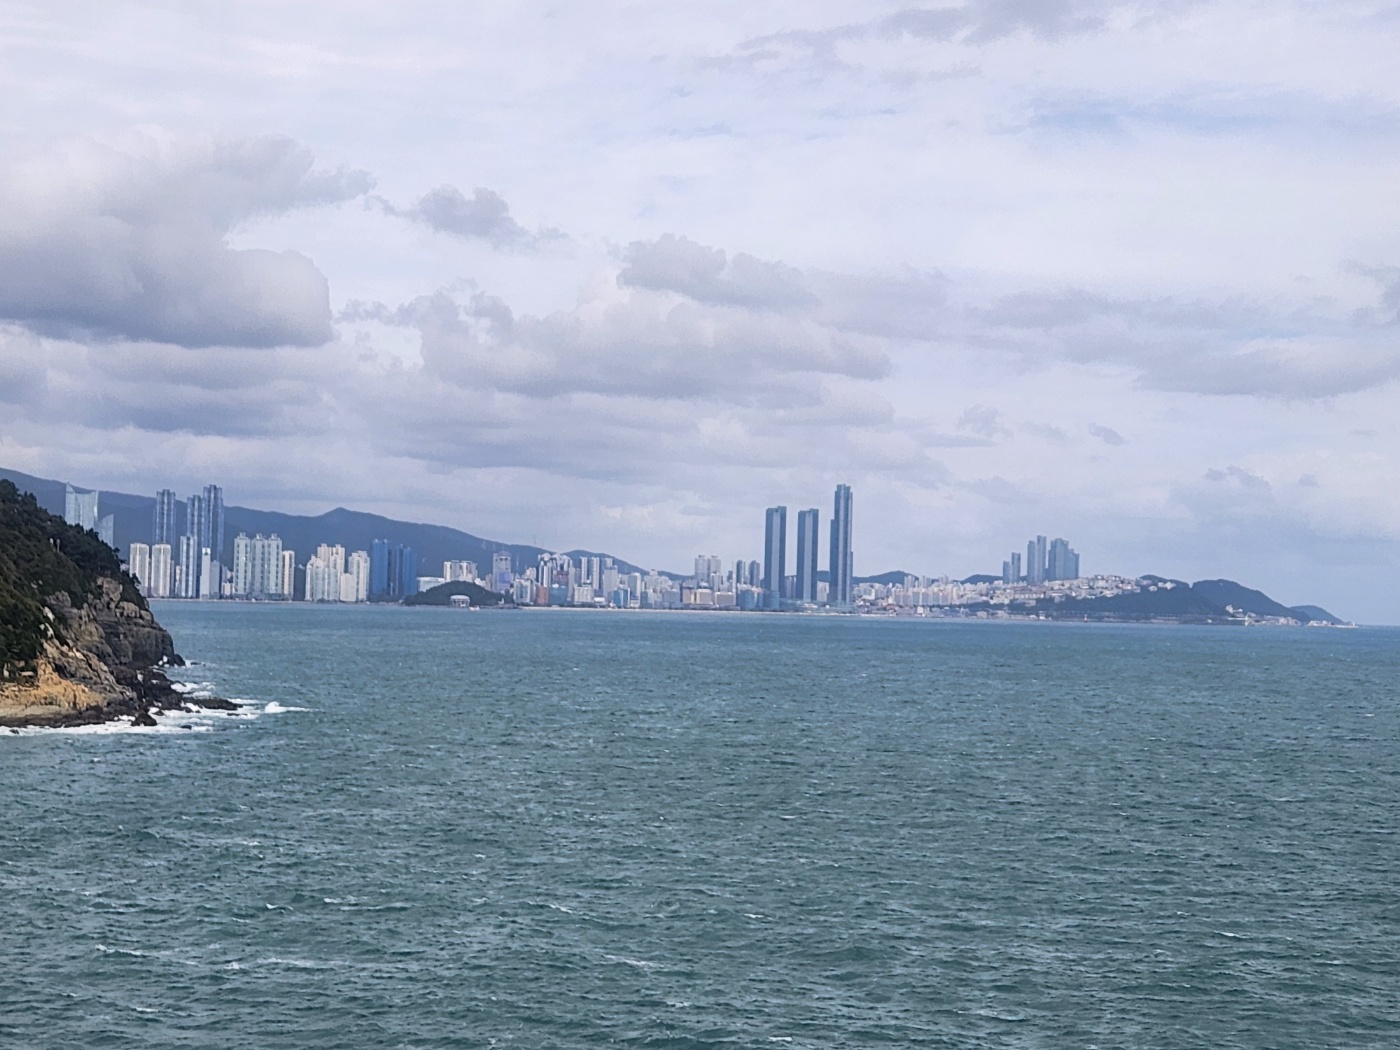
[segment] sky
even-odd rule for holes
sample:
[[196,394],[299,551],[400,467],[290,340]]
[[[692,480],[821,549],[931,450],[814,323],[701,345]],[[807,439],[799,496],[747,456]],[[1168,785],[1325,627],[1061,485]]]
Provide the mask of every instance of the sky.
[[853,486],[855,572],[992,573],[1034,534],[1069,538],[1087,571],[1240,580],[1290,604],[1315,602],[1356,621],[1400,624],[1400,4],[1391,0],[979,0],[928,6],[873,2],[664,3],[140,3],[0,1],[0,466],[134,493],[221,483],[229,503],[312,515],[340,505],[556,549],[587,548],[682,572],[697,554],[760,558],[765,506],[830,510],[836,483]]

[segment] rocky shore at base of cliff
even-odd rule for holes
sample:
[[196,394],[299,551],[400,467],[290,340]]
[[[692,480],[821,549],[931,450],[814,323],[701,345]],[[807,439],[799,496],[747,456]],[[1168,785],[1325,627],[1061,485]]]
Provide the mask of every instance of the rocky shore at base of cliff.
[[176,690],[164,669],[183,665],[170,637],[149,611],[123,599],[121,585],[108,577],[97,580],[97,593],[79,606],[74,607],[65,593],[50,596],[45,603],[46,619],[54,627],[29,667],[0,682],[0,727],[68,727],[131,718],[136,725],[154,725],[154,713],[195,708],[235,710],[237,705],[216,697],[192,697]]
[[130,718],[137,725],[153,725],[155,713],[196,708],[235,710],[237,706],[224,699],[183,695],[173,686],[164,669],[182,664],[169,633],[160,626],[114,551],[95,536],[41,509],[31,495],[19,493],[9,481],[0,481],[0,727],[69,727]]

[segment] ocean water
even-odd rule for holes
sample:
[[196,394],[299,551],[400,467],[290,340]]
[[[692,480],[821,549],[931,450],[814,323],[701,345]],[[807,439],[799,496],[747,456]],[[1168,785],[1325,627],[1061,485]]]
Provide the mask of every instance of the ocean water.
[[0,735],[0,1046],[72,1048],[611,1047],[1397,1047],[1400,1039],[1400,632],[873,621],[842,618],[170,605],[156,610],[188,659],[187,682],[245,702],[239,714],[168,718],[158,730],[40,731]]

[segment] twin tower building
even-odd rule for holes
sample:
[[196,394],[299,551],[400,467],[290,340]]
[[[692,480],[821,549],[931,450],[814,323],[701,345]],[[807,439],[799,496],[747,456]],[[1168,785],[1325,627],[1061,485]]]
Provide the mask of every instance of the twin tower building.
[[[767,608],[780,609],[787,603],[818,604],[818,574],[819,511],[814,508],[797,512],[796,576],[787,577],[787,507],[777,506],[766,510],[763,587]],[[852,494],[850,486],[843,484],[836,486],[829,535],[828,583],[825,604],[837,608],[850,608],[854,597],[852,542]]]

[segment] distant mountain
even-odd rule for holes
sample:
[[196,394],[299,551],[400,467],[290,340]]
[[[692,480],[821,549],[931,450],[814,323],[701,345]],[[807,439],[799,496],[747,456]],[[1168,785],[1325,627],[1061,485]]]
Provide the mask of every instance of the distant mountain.
[[[226,505],[225,565],[231,563],[233,540],[240,533],[280,536],[285,548],[295,550],[298,562],[303,564],[319,544],[343,545],[347,551],[368,550],[373,539],[384,539],[411,547],[418,554],[420,575],[438,575],[445,560],[473,560],[483,575],[489,573],[494,553],[508,550],[517,573],[534,564],[545,550],[536,546],[493,541],[445,526],[400,521],[378,515],[338,508],[318,516],[297,515]],[[99,515],[113,514],[116,549],[124,553],[132,542],[151,542],[154,517],[154,497],[100,490]],[[9,479],[22,491],[32,492],[41,507],[61,517],[64,512],[65,483],[0,468],[0,479]],[[611,557],[623,573],[647,571],[615,556],[580,550],[566,552],[572,557],[592,556]]]

